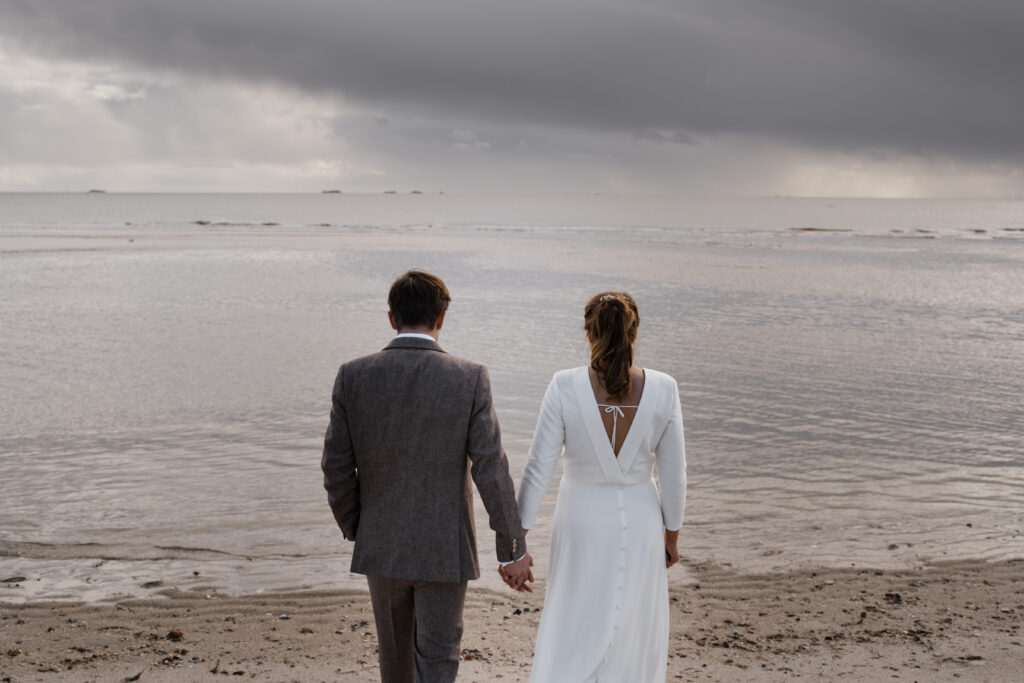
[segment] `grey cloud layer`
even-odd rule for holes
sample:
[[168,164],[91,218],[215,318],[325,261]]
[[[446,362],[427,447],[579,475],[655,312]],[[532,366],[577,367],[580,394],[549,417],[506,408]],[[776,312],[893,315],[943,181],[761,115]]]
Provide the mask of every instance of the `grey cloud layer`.
[[442,0],[431,2],[304,0],[174,0],[1,0],[0,36],[30,51],[79,59],[109,60],[222,78],[281,83],[308,91],[334,93],[379,110],[494,122],[586,127],[621,131],[646,140],[686,144],[694,135],[749,134],[838,149],[902,151],[1017,159],[1024,155],[1024,137],[1017,119],[1024,106],[1024,43],[1017,32],[1024,23],[1024,3],[1014,0],[700,0],[695,2]]

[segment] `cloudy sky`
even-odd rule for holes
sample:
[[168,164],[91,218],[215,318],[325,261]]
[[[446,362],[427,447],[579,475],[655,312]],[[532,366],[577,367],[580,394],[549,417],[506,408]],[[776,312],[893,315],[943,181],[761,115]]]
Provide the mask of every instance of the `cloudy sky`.
[[251,191],[398,191],[877,196],[1024,196],[1024,2],[1017,0],[160,0],[0,0],[0,190]]

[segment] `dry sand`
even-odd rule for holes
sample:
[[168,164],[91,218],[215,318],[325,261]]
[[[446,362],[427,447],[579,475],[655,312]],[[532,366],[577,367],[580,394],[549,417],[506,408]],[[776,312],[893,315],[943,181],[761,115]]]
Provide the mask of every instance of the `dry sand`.
[[[1024,681],[1024,650],[1020,622],[1024,614],[1024,561],[978,562],[949,563],[918,570],[818,569],[766,575],[741,574],[713,564],[690,565],[686,573],[697,582],[671,588],[672,631],[669,653],[668,681],[778,681],[791,679],[861,681]],[[162,598],[101,605],[66,603],[0,604],[0,679],[4,681],[195,681],[248,680],[271,681],[377,681],[376,641],[368,595],[361,591],[314,592],[228,597],[209,589],[186,592],[167,590]],[[542,604],[542,592],[527,596],[470,588],[459,681],[527,681],[532,647]]]

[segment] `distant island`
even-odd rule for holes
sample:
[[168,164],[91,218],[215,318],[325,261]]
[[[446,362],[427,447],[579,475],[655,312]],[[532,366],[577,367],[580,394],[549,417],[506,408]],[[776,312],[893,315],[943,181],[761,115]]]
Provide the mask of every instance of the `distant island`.
[[98,194],[106,193],[106,191],[101,189],[91,189],[87,191],[87,193],[91,193]]
[[323,195],[324,194],[339,194],[343,193],[339,190],[335,189],[331,189],[329,190],[322,190]]
[[398,194],[397,193],[397,191],[393,190],[386,190],[388,191],[384,191],[383,194],[388,195]]

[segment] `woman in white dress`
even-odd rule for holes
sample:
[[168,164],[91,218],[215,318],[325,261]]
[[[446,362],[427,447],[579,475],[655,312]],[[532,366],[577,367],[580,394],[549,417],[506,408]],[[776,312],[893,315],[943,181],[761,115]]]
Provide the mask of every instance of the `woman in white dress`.
[[536,643],[530,683],[664,683],[666,673],[669,619],[666,569],[678,560],[677,540],[685,502],[685,455],[682,417],[676,381],[667,374],[633,366],[633,350],[639,323],[637,304],[627,293],[607,292],[596,295],[585,306],[584,326],[591,349],[591,365],[557,372],[547,388],[518,495],[523,528],[532,528],[560,456],[566,454],[554,516],[545,603]]

